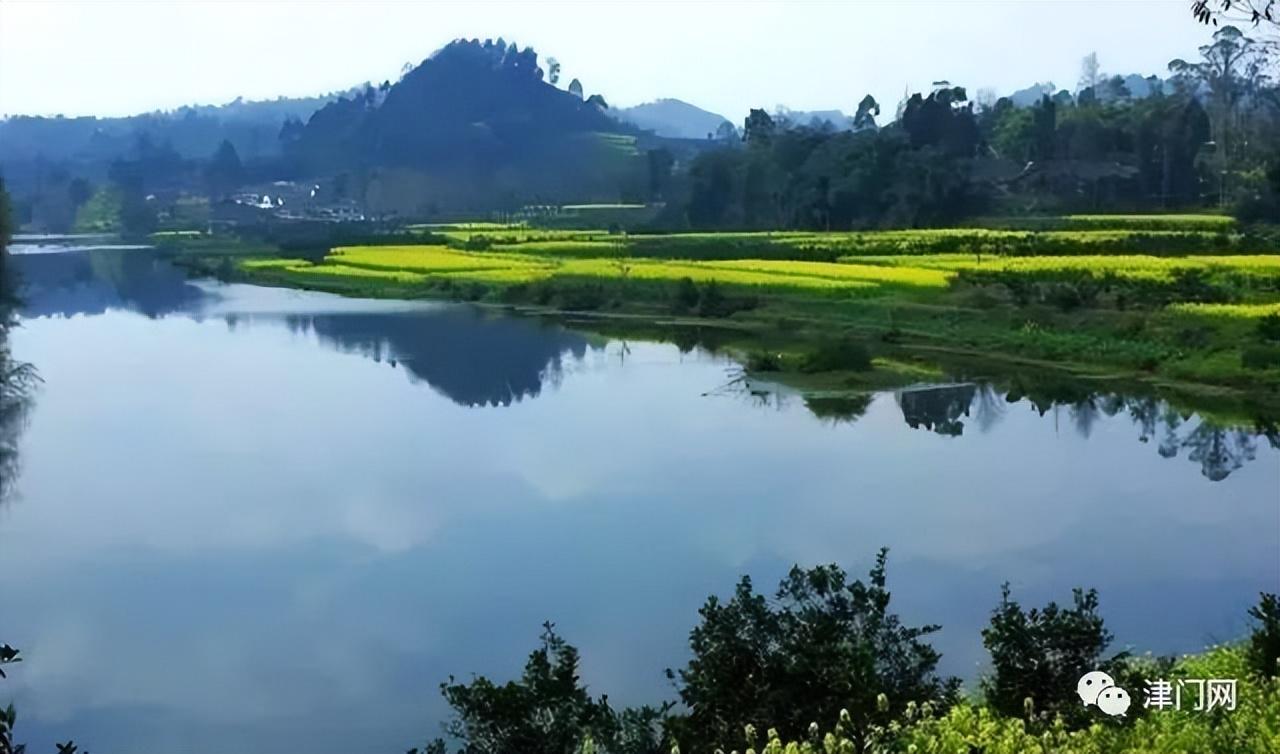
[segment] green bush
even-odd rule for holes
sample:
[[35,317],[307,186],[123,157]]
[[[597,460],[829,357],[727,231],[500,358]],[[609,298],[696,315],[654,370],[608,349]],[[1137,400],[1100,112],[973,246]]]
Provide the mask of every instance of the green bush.
[[1259,338],[1268,341],[1280,341],[1280,314],[1269,314],[1259,319],[1256,328],[1256,332]]
[[696,284],[690,277],[683,277],[677,282],[673,298],[673,308],[679,313],[689,312],[698,306],[700,294]]
[[[454,714],[445,727],[447,733],[463,743],[462,752],[480,754],[570,754],[595,747],[620,754],[655,754],[660,750],[658,724],[669,708],[642,707],[618,713],[611,709],[605,696],[593,699],[579,679],[579,651],[555,633],[553,624],[545,623],[541,647],[530,654],[520,679],[499,685],[482,676],[467,683],[455,683],[452,677],[440,689]],[[439,739],[426,747],[426,751],[441,754],[447,749]]]
[[1116,669],[1121,656],[1104,661],[1102,655],[1112,639],[1097,611],[1098,599],[1096,591],[1073,590],[1073,607],[1062,607],[1052,602],[1042,609],[1036,608],[1026,611],[1011,597],[1007,583],[1002,589],[1001,602],[993,612],[989,627],[982,631],[983,641],[992,658],[992,674],[982,681],[984,699],[991,708],[1004,715],[1014,717],[1025,714],[1029,705],[1035,711],[1061,716],[1072,724],[1086,724],[1089,718],[1076,693],[1076,683],[1087,672],[1099,670],[1110,672]]
[[872,361],[870,353],[864,345],[850,338],[842,338],[825,342],[804,357],[801,367],[804,372],[848,371],[866,371],[872,369]]
[[1259,370],[1280,367],[1280,346],[1262,345],[1254,345],[1243,348],[1241,355],[1241,364],[1246,368]]
[[764,351],[755,351],[748,355],[746,363],[746,369],[750,372],[776,372],[781,370],[782,366],[781,356],[775,353]]
[[940,655],[923,639],[938,630],[939,626],[906,627],[890,609],[885,573],[887,551],[881,550],[866,582],[848,579],[844,571],[834,564],[806,570],[795,567],[781,583],[773,601],[754,591],[751,580],[744,576],[729,601],[711,597],[700,610],[701,622],[690,634],[691,660],[679,673],[669,672],[689,713],[669,724],[669,731],[679,740],[699,743],[699,751],[735,748],[746,724],[768,720],[787,736],[800,737],[814,719],[833,719],[845,708],[855,731],[902,714],[909,701],[947,703],[953,700],[959,681],[940,678],[935,671]]
[[1259,604],[1248,611],[1256,623],[1247,643],[1246,654],[1249,666],[1252,672],[1263,680],[1280,676],[1280,601],[1275,594],[1262,593]]

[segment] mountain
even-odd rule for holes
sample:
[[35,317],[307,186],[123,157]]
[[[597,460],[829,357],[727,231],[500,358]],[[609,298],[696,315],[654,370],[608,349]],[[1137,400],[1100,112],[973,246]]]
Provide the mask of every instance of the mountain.
[[1009,95],[1011,102],[1018,107],[1030,107],[1039,103],[1045,95],[1051,97],[1058,91],[1053,82],[1038,82],[1026,88],[1018,90]]
[[421,214],[470,209],[502,203],[517,207],[526,202],[550,203],[563,200],[618,201],[620,188],[628,173],[642,166],[635,143],[641,132],[607,115],[607,103],[597,94],[585,99],[546,83],[535,51],[499,41],[456,40],[433,54],[397,82],[338,99],[321,108],[304,124],[292,120],[282,131],[285,153],[302,175],[359,174],[366,203],[375,214],[396,212]]
[[45,160],[89,162],[115,159],[125,154],[144,136],[157,144],[168,144],[184,158],[206,159],[213,153],[224,139],[232,142],[240,156],[247,159],[278,154],[278,135],[283,124],[290,118],[304,118],[342,95],[334,93],[320,96],[251,101],[240,98],[223,105],[190,105],[171,111],[159,111],[117,118],[14,116],[0,120],[0,162],[28,160],[38,155]]
[[729,121],[722,116],[678,99],[667,98],[613,111],[614,116],[641,129],[652,131],[659,136],[686,139],[706,139],[709,134],[714,135],[720,126]]

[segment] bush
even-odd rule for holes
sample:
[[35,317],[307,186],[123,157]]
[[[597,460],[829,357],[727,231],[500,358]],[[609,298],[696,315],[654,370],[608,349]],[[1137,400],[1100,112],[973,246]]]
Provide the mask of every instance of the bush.
[[1266,369],[1280,367],[1280,347],[1265,345],[1255,345],[1244,348],[1241,355],[1242,366],[1249,369]]
[[1045,608],[1026,611],[1010,597],[1009,585],[1004,584],[1000,605],[993,611],[989,627],[982,631],[983,643],[991,655],[993,674],[982,681],[982,689],[987,704],[1002,714],[1013,717],[1024,715],[1028,706],[1038,712],[1062,715],[1069,723],[1084,724],[1090,719],[1076,694],[1076,683],[1085,673],[1096,670],[1116,671],[1123,654],[1104,662],[1101,656],[1113,639],[1097,611],[1098,597],[1095,590],[1073,590],[1073,607],[1064,608],[1051,601]]
[[697,286],[690,277],[684,277],[677,282],[673,298],[673,307],[679,314],[690,311],[699,305],[700,295]]
[[751,372],[776,372],[782,370],[781,355],[763,351],[756,351],[748,355],[746,366],[747,370]]
[[855,371],[866,371],[872,368],[871,355],[865,346],[849,337],[826,342],[805,357],[801,370],[808,372],[818,372],[842,370]]
[[1261,680],[1280,676],[1280,601],[1275,594],[1262,593],[1258,605],[1249,610],[1249,615],[1255,620],[1255,626],[1249,638],[1246,650],[1247,661],[1250,668]]
[[805,570],[795,566],[781,583],[773,601],[754,591],[750,578],[744,577],[728,602],[711,597],[700,610],[702,621],[689,635],[693,658],[679,674],[669,671],[690,714],[672,722],[671,731],[678,740],[696,742],[701,750],[736,748],[747,723],[768,721],[789,737],[801,737],[813,720],[833,720],[846,708],[856,729],[901,715],[909,702],[951,702],[959,685],[956,679],[943,680],[935,674],[940,655],[924,639],[939,626],[907,627],[890,610],[885,574],[887,551],[881,549],[867,583],[848,580],[844,571],[834,564]]
[[[454,717],[446,726],[446,732],[463,743],[462,752],[481,754],[570,754],[597,746],[621,754],[656,754],[660,747],[658,724],[668,707],[629,709],[617,714],[609,706],[606,697],[592,698],[580,681],[578,650],[555,633],[553,624],[546,623],[542,637],[542,646],[530,654],[521,678],[499,686],[482,676],[467,684],[454,683],[452,677],[441,685],[441,692],[453,710]],[[426,747],[426,751],[443,754],[446,744],[438,740]]]
[[1280,341],[1280,314],[1269,314],[1259,319],[1256,328],[1256,333],[1260,339],[1268,341]]
[[705,317],[720,318],[730,316],[737,312],[751,309],[756,306],[756,301],[750,298],[726,295],[719,284],[711,279],[701,286],[698,305],[698,315]]

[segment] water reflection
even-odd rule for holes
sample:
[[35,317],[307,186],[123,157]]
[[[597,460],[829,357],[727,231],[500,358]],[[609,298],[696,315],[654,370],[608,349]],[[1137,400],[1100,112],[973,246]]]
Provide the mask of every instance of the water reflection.
[[538,397],[545,383],[559,384],[566,358],[583,359],[589,345],[585,337],[558,327],[507,317],[489,317],[472,308],[448,308],[418,315],[357,314],[284,317],[285,324],[295,333],[314,333],[322,343],[344,352],[354,353],[407,370],[413,380],[422,381],[462,406],[508,406],[520,399]]
[[1002,387],[991,383],[932,386],[896,391],[895,397],[907,425],[915,429],[923,428],[941,435],[960,436],[965,428],[965,421],[972,418],[983,433],[988,432],[1002,420],[1009,405],[1024,403],[1043,416],[1051,413],[1056,423],[1067,422],[1084,439],[1090,438],[1101,419],[1126,414],[1139,429],[1138,441],[1146,444],[1157,438],[1157,451],[1162,458],[1175,458],[1184,450],[1189,461],[1199,463],[1203,476],[1214,481],[1221,481],[1257,456],[1258,438],[1263,438],[1274,447],[1280,447],[1280,434],[1275,427],[1261,426],[1250,428],[1226,425],[1186,412],[1179,412],[1167,403],[1151,396],[1134,397],[1110,393],[1082,393],[1075,389],[1063,398],[1055,397],[1054,382],[1040,388],[1030,387],[1025,381],[1016,388]]
[[126,309],[154,318],[190,308],[204,298],[204,292],[171,264],[144,250],[101,249],[95,250],[82,249],[55,253],[35,253],[16,245],[11,262],[20,278],[23,315],[29,317],[50,316],[97,315],[112,309]]
[[154,318],[177,314],[198,320],[219,316],[232,329],[257,323],[282,324],[296,334],[314,335],[326,346],[406,369],[412,380],[423,382],[462,406],[507,406],[522,399],[539,396],[545,383],[557,384],[566,359],[581,359],[589,348],[587,337],[563,328],[531,320],[487,315],[474,308],[393,302],[344,301],[321,295],[308,295],[311,300],[301,307],[262,308],[263,298],[247,286],[223,286],[192,282],[182,271],[150,250],[72,249],[57,253],[36,253],[27,248],[13,258],[23,282],[24,317],[99,315],[111,310],[126,310]]
[[[296,334],[313,336],[325,346],[405,369],[412,381],[424,383],[458,404],[470,407],[501,407],[541,395],[545,386],[559,384],[567,361],[581,360],[593,346],[586,336],[560,326],[524,319],[487,315],[474,308],[406,302],[350,301],[312,294],[289,296],[281,307],[279,292],[195,282],[153,251],[79,248],[47,254],[49,247],[18,247],[12,261],[23,281],[24,317],[94,315],[118,308],[153,318],[177,314],[197,319],[220,317],[232,329],[257,323],[282,324]],[[1273,426],[1237,427],[1179,411],[1153,396],[1127,396],[1093,391],[1079,381],[1019,375],[999,383],[980,381],[921,386],[893,393],[907,427],[960,438],[971,423],[982,433],[992,431],[1005,416],[1008,406],[1022,403],[1089,438],[1100,418],[1128,414],[1139,428],[1139,442],[1155,441],[1158,454],[1166,459],[1183,456],[1199,465],[1205,478],[1220,481],[1257,457],[1258,438],[1280,446],[1280,435]],[[815,417],[828,422],[853,422],[865,414],[871,395],[807,397],[803,403]],[[742,379],[730,385],[744,390],[756,406],[781,408],[782,394]],[[699,333],[675,344],[686,354],[712,334]]]
[[[980,380],[872,396],[782,397],[744,379],[741,393],[716,390],[737,374],[726,358],[647,341],[611,342],[602,356],[585,337],[527,320],[489,317],[467,308],[417,303],[356,301],[293,291],[182,281],[137,261],[119,265],[172,290],[145,307],[107,275],[44,289],[40,312],[13,332],[15,356],[37,362],[46,381],[22,439],[21,499],[0,517],[0,599],[6,610],[5,637],[32,658],[8,684],[34,752],[72,734],[96,751],[277,752],[393,751],[436,731],[447,711],[434,684],[474,672],[505,678],[519,668],[542,621],[554,619],[583,651],[584,682],[622,705],[660,702],[672,695],[661,669],[683,664],[690,629],[707,594],[725,594],[742,573],[768,584],[794,564],[839,563],[858,573],[879,546],[889,546],[895,602],[911,623],[938,622],[946,672],[975,678],[985,655],[980,633],[1006,579],[1029,604],[1062,598],[1072,586],[1098,587],[1119,648],[1177,653],[1242,634],[1244,609],[1275,582],[1277,454],[1258,436],[1253,464],[1230,431],[1222,437],[1155,401]],[[1197,466],[1212,457],[1212,469],[1240,467],[1212,484]],[[102,282],[115,298],[68,296]],[[1151,447],[1172,449],[1195,463],[1164,461]]]
[[0,505],[9,500],[20,470],[19,455],[19,441],[31,408],[33,389],[40,378],[32,365],[13,359],[10,349],[9,332],[14,325],[17,300],[14,295],[10,260],[0,238]]

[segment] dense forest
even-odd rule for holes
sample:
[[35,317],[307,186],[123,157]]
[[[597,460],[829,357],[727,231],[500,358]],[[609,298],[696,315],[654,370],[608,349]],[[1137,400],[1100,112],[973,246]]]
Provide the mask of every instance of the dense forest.
[[[187,109],[172,117],[140,116],[128,130],[87,119],[10,119],[0,124],[7,145],[0,162],[15,192],[19,225],[52,232],[87,226],[103,216],[132,232],[184,225],[176,204],[224,200],[235,189],[283,180],[334,186],[333,195],[384,221],[517,211],[526,206],[588,202],[648,203],[661,209],[648,219],[654,229],[841,229],[940,226],[976,217],[1098,211],[1167,211],[1194,208],[1231,209],[1247,220],[1276,215],[1280,204],[1280,98],[1276,46],[1227,24],[1194,56],[1169,62],[1166,78],[1102,74],[1097,55],[1085,56],[1075,91],[1040,85],[1003,98],[942,81],[901,101],[892,113],[870,96],[862,97],[845,127],[754,108],[739,129],[726,122],[702,139],[666,139],[613,115],[600,94],[586,95],[578,79],[561,89],[559,63],[501,39],[454,41],[393,82],[369,85],[338,97],[250,104],[216,110]],[[260,142],[267,122],[279,123],[269,146]]]
[[858,107],[866,126],[851,133],[787,125],[762,110],[753,110],[742,131],[743,148],[723,148],[700,156],[690,167],[683,208],[689,225],[698,227],[846,229],[852,227],[941,225],[984,214],[1050,214],[1064,212],[1164,211],[1197,207],[1233,208],[1249,218],[1278,214],[1280,191],[1280,89],[1270,74],[1277,62],[1273,49],[1229,25],[1218,30],[1195,62],[1172,60],[1168,83],[1155,80],[1144,97],[1133,96],[1123,77],[1099,74],[1096,55],[1084,58],[1079,91],[1045,94],[1032,107],[1018,107],[1008,97],[981,104],[971,101],[965,89],[941,81],[930,94],[914,94],[900,103],[897,120],[877,130],[870,116],[881,109],[873,100]]

